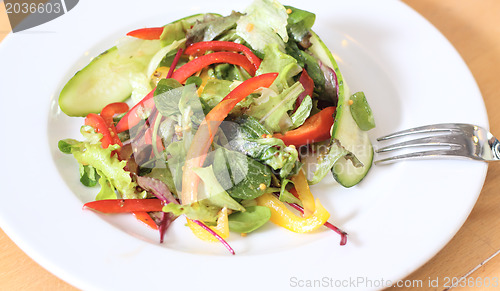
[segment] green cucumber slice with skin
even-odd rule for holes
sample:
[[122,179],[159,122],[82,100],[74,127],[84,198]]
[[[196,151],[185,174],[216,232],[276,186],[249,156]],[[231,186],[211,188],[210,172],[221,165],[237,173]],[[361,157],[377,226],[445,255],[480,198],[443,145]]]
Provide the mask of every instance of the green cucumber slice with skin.
[[[162,45],[160,40],[143,40],[141,44],[141,50],[145,54],[140,54],[129,57],[121,57],[116,46],[104,52],[95,58],[85,67],[74,75],[66,84],[60,93],[58,102],[61,109],[64,113],[70,116],[85,116],[91,113],[98,113],[108,104],[115,102],[122,102],[129,98],[132,92],[133,88],[130,80],[134,75],[141,74],[145,75],[149,62]],[[197,14],[177,20],[173,23],[183,20],[194,23],[198,20],[203,18],[206,14]],[[217,16],[219,14],[211,14]]]
[[66,83],[59,96],[59,105],[62,111],[70,116],[85,116],[90,113],[99,113],[103,107],[110,103],[123,101],[129,97],[132,91],[132,87],[129,80],[129,73],[136,73],[141,71],[141,66],[132,60],[128,61],[127,60],[121,61],[117,47],[113,47],[92,60],[86,67],[79,71]]
[[364,165],[356,168],[350,160],[343,158],[336,162],[332,169],[333,176],[338,183],[345,187],[351,187],[359,183],[365,177],[372,165],[373,161],[373,147],[366,131],[360,129],[352,117],[349,106],[350,92],[341,74],[333,56],[330,51],[317,35],[313,31],[311,39],[312,46],[308,50],[324,64],[329,66],[336,72],[339,85],[339,97],[334,124],[332,128],[332,141],[336,140],[346,149],[355,155],[358,160]]
[[338,140],[343,147],[353,153],[363,166],[359,167],[355,167],[352,162],[342,157],[333,167],[332,172],[335,180],[345,187],[351,187],[359,183],[365,177],[372,165],[373,159],[373,148],[367,132],[360,129],[351,114],[349,102],[350,96],[348,87],[345,85],[343,98],[339,98],[339,102],[337,108],[334,125],[332,131],[332,139]]

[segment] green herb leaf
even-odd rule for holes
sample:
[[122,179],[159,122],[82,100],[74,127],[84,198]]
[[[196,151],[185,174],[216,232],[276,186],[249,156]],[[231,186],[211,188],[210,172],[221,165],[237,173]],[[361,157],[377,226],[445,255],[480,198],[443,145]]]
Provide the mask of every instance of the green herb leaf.
[[290,116],[290,118],[292,122],[292,126],[290,130],[294,129],[302,125],[309,116],[311,116],[311,111],[313,106],[311,97],[308,94],[302,101],[302,102],[295,112]]
[[[271,177],[271,170],[265,165],[241,153],[223,148],[220,148],[213,152],[214,157],[213,168],[218,180],[231,197],[239,199],[253,199],[258,197],[265,193],[265,188],[270,187]],[[261,185],[265,185],[264,189],[261,189]]]
[[81,165],[80,163],[80,182],[84,185],[88,187],[92,187],[98,184],[99,176],[97,173],[95,168],[89,165]]
[[[226,207],[233,210],[242,211],[246,210],[237,202],[232,198],[231,198],[218,181],[214,174],[212,166],[207,167],[194,169],[194,172],[199,176],[203,183],[205,189],[206,199],[199,199],[202,200],[207,200],[211,204],[217,206],[221,208]],[[199,193],[199,198],[203,197],[202,193]]]
[[270,209],[264,206],[248,206],[245,212],[237,212],[229,215],[228,220],[229,226],[229,230],[233,232],[244,233],[248,233],[253,231],[259,228],[268,222],[272,214],[271,213]]
[[287,186],[289,183],[293,184],[293,182],[291,180],[287,179],[283,179],[281,184],[279,200],[284,202],[291,203],[295,203],[299,205],[302,205],[302,202],[290,192],[287,190]]

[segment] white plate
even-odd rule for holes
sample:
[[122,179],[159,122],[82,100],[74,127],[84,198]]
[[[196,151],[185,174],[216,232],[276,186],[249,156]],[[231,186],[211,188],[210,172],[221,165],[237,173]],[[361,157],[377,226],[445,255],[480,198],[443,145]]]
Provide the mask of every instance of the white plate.
[[[180,220],[168,231],[166,242],[160,246],[157,235],[129,217],[103,217],[81,209],[82,202],[89,200],[88,191],[77,182],[77,167],[72,158],[58,152],[56,144],[60,138],[79,137],[78,127],[83,120],[66,118],[57,108],[57,96],[64,83],[93,56],[111,46],[117,37],[135,28],[162,25],[180,17],[200,12],[216,12],[227,15],[232,9],[241,11],[248,3],[191,0],[184,8],[161,1],[82,1],[66,15],[28,31],[8,36],[0,46],[0,95],[2,99],[2,165],[0,207],[0,226],[28,255],[57,276],[82,289],[131,290],[184,287],[187,291],[195,288],[216,289],[222,286],[248,290],[258,288],[283,290],[313,283],[326,287],[342,286],[348,289],[379,289],[409,274],[438,252],[460,228],[475,203],[485,178],[487,164],[465,161],[419,161],[374,167],[362,184],[350,189],[343,189],[330,180],[312,189],[332,213],[331,221],[350,233],[348,245],[341,248],[337,234],[326,230],[306,235],[297,235],[271,225],[245,238],[233,235],[229,242],[237,252],[236,256],[229,255],[222,245],[201,242],[192,236]],[[353,90],[364,90],[376,116],[377,128],[369,132],[372,138],[400,129],[438,122],[467,122],[489,127],[484,104],[473,77],[456,51],[434,27],[407,6],[398,1],[308,1],[306,7],[299,1],[289,1],[293,5],[315,12],[317,16],[315,30],[335,53],[345,78]]]

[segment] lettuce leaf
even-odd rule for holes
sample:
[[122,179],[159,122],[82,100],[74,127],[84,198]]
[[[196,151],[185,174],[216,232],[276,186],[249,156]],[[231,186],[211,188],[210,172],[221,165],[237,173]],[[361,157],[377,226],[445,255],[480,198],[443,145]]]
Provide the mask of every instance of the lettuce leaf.
[[289,183],[293,184],[293,182],[289,179],[283,179],[281,183],[280,193],[279,200],[285,202],[290,203],[294,203],[299,205],[302,206],[302,202],[290,192],[287,190],[287,186]]
[[112,183],[111,182],[105,175],[101,175],[99,179],[99,183],[101,186],[101,188],[95,199],[95,200],[116,199],[117,197],[116,190]]
[[236,22],[242,15],[241,13],[233,11],[230,15],[222,17],[216,17],[212,16],[208,17],[202,21],[196,23],[192,28],[188,30],[187,34],[187,38],[189,43],[193,43],[203,41],[209,41],[214,40],[218,37],[222,35],[229,30],[236,27]]
[[164,212],[169,212],[176,216],[184,215],[189,218],[195,220],[199,220],[211,223],[215,223],[218,217],[218,213],[221,208],[217,206],[213,205],[209,203],[205,200],[200,201],[196,202],[189,205],[185,205],[170,203],[164,206],[162,210]]
[[[203,182],[203,186],[205,190],[205,193],[201,193],[199,195],[200,200],[206,200],[211,204],[219,207],[220,208],[226,207],[233,210],[240,211],[245,211],[245,208],[242,206],[232,198],[229,195],[220,184],[215,176],[212,166],[211,164],[210,166],[201,168],[194,169],[194,171],[200,178]],[[204,194],[206,198],[203,198]]]
[[297,82],[289,88],[285,90],[279,95],[272,94],[265,94],[254,101],[254,105],[251,106],[247,113],[249,115],[258,119],[260,123],[264,125],[266,129],[273,133],[278,132],[285,132],[291,127],[293,123],[287,112],[293,110],[297,97],[305,90],[300,82]]
[[[200,97],[208,106],[212,108],[216,106],[221,100],[229,94],[235,85],[241,83],[227,80],[215,79],[209,79],[204,87]],[[237,103],[231,112],[235,114],[242,112],[243,110],[251,105],[254,99],[252,94],[241,101]]]
[[269,43],[273,43],[278,45],[283,52],[285,48],[285,44],[288,40],[288,36],[286,28],[288,15],[284,6],[275,0],[256,0],[245,10],[246,14],[237,21],[236,33],[244,40],[255,50],[263,54],[265,46]]
[[271,43],[264,48],[265,56],[262,61],[260,66],[256,73],[258,75],[274,72],[278,72],[279,74],[275,81],[273,83],[277,88],[279,92],[288,87],[293,82],[292,78],[303,70],[299,64],[298,64],[296,59],[290,55],[284,53],[285,50],[281,48],[275,43]]
[[244,207],[229,196],[219,183],[216,178],[211,166],[208,167],[195,169],[195,172],[203,182],[201,188],[204,188],[204,191],[199,191],[199,198],[203,198],[189,205],[182,205],[170,203],[163,207],[163,212],[169,212],[177,216],[184,215],[191,219],[199,220],[210,223],[215,223],[221,208],[226,207],[238,211],[245,211]]
[[297,109],[290,117],[292,123],[292,127],[288,129],[290,130],[294,129],[302,125],[309,116],[311,116],[311,112],[313,105],[311,97],[308,94],[302,101],[300,105]]
[[[123,198],[140,198],[135,189],[137,185],[132,180],[129,172],[124,170],[127,161],[119,161],[116,155],[112,155],[112,151],[119,149],[120,145],[111,145],[106,149],[102,148],[100,141],[101,135],[94,132],[92,128],[88,126],[83,126],[81,130],[82,134],[87,137],[87,141],[77,141],[73,139],[66,139],[59,142],[59,147],[65,153],[71,153],[80,165],[88,165],[94,168],[100,176],[99,183],[107,187],[106,183],[108,183],[121,194]],[[110,197],[110,190],[107,188],[102,190],[99,197],[103,196]]]
[[229,146],[234,150],[243,153],[256,160],[271,167],[274,171],[279,171],[279,176],[283,178],[287,177],[300,168],[300,162],[298,162],[298,153],[295,148],[286,146],[281,139],[264,137],[271,133],[252,116],[247,116],[236,119],[236,123],[224,123],[220,125],[229,140]]

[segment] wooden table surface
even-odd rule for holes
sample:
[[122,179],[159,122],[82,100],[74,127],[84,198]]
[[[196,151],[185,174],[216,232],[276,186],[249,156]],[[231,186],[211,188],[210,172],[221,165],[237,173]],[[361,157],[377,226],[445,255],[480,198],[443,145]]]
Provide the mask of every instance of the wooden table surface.
[[[500,281],[500,243],[500,163],[492,163],[489,167],[485,183],[478,200],[467,221],[451,241],[433,258],[423,266],[404,279],[401,283],[415,286],[409,290],[446,290],[444,284],[458,278],[464,278],[461,284],[451,290],[500,290]],[[487,108],[491,131],[500,137],[500,0],[403,0],[436,26],[459,52],[472,72],[479,86]],[[0,230],[0,290],[75,290],[75,288],[56,277],[41,267],[21,251],[4,233]],[[4,5],[0,1],[0,42],[11,29],[7,20]],[[489,277],[491,281],[490,287],[486,286]],[[497,288],[492,287],[496,280]]]

